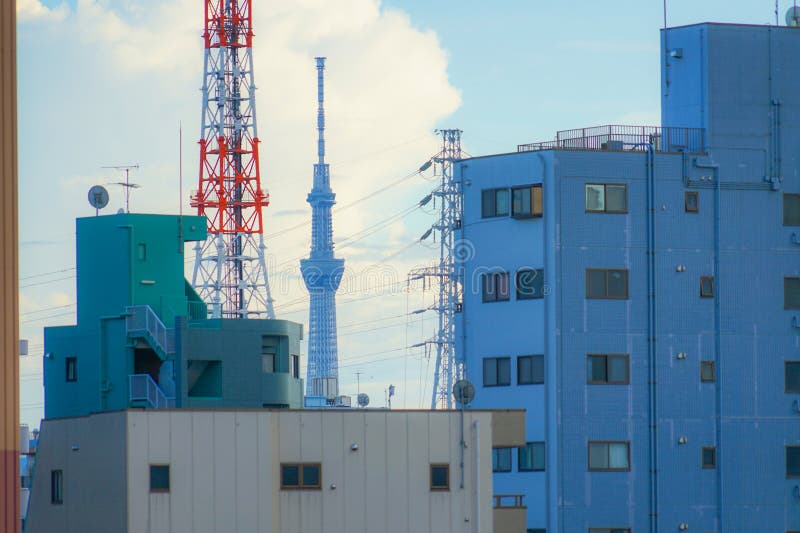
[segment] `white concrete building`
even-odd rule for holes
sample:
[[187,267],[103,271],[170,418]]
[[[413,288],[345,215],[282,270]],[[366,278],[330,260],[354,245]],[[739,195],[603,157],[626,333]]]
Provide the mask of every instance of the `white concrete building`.
[[524,446],[524,411],[408,411],[354,410],[232,410],[132,410],[43,421],[26,533],[53,532],[201,533],[205,532],[344,533],[418,533],[427,532],[500,533],[525,531],[525,506],[519,498],[511,497],[496,498],[492,489],[492,447]]

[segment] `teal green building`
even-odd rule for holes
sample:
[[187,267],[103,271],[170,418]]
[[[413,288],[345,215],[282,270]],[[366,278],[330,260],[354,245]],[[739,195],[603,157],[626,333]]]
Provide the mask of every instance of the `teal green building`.
[[45,418],[67,417],[132,407],[157,408],[187,407],[252,408],[301,408],[303,384],[299,376],[301,324],[282,320],[207,319],[207,308],[184,276],[184,243],[206,239],[206,220],[200,216],[124,214],[77,219],[77,325],[45,328]]

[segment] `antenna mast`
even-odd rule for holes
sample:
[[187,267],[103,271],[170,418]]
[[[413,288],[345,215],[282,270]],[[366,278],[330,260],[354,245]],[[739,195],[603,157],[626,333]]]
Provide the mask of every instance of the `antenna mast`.
[[106,166],[100,167],[102,168],[118,170],[125,170],[125,182],[112,182],[112,184],[122,186],[125,190],[126,203],[125,208],[126,213],[130,213],[130,193],[131,189],[136,189],[142,187],[138,184],[134,183],[130,183],[129,176],[130,170],[139,170],[139,163],[131,165]]
[[205,243],[197,243],[192,283],[208,306],[212,318],[274,318],[273,304],[267,278],[262,211],[269,203],[268,195],[261,189],[252,54],[252,0],[205,0],[203,103],[201,126],[199,187],[197,193],[192,196],[191,205],[208,218],[208,237]]

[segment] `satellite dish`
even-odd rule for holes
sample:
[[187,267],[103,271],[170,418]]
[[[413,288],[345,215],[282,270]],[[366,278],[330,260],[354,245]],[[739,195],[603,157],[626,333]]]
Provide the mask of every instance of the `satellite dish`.
[[790,7],[786,14],[785,18],[787,26],[794,27],[800,27],[800,6],[794,6]]
[[108,192],[104,187],[99,185],[94,185],[96,186],[91,187],[88,193],[88,200],[90,204],[98,211],[108,205],[109,200],[109,196]]
[[472,382],[465,379],[463,379],[458,381],[454,384],[452,392],[456,402],[465,406],[471,403],[475,396],[475,388]]
[[366,407],[369,403],[369,396],[365,393],[359,393],[357,397],[357,402],[360,407]]

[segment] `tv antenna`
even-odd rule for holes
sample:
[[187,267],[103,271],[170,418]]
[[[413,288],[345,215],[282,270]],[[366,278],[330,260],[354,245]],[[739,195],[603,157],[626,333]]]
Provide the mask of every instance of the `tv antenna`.
[[141,186],[135,183],[131,183],[129,179],[129,174],[131,170],[139,170],[139,163],[131,165],[103,166],[102,168],[106,169],[123,170],[125,171],[125,182],[112,182],[112,184],[122,186],[125,190],[126,201],[125,208],[125,212],[130,213],[129,204],[130,206],[130,190],[140,188]]

